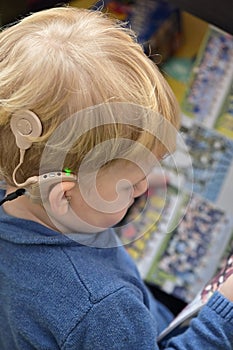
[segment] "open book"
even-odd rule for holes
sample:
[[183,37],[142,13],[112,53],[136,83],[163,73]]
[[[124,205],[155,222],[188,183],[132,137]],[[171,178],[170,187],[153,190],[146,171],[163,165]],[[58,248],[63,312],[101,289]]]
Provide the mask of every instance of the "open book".
[[219,287],[233,272],[233,252],[231,252],[225,263],[225,265],[220,271],[205,287],[196,297],[192,302],[185,307],[182,311],[158,337],[158,341],[164,340],[168,336],[170,338],[175,331],[176,333],[178,328],[182,328],[187,326],[192,318],[196,316],[202,307],[209,299],[212,295]]

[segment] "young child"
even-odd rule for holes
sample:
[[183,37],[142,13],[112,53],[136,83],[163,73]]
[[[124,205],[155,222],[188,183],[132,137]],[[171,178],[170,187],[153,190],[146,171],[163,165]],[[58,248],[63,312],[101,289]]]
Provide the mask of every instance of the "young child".
[[173,152],[179,120],[179,109],[171,90],[158,70],[147,57],[131,32],[99,11],[80,10],[68,7],[63,7],[43,11],[33,14],[0,33],[0,161],[1,177],[7,187],[1,191],[0,232],[0,350],[111,349],[198,349],[225,350],[232,349],[233,339],[233,309],[232,278],[228,279],[223,286],[221,293],[216,292],[185,333],[171,339],[165,344],[158,344],[157,337],[172,319],[172,315],[166,307],[154,299],[139,275],[137,269],[111,227],[121,220],[136,197],[146,191],[148,173],[165,155]]

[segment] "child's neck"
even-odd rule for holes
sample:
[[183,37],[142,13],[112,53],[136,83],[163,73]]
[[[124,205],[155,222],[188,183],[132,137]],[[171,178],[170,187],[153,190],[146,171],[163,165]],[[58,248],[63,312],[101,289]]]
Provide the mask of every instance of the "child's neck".
[[[5,202],[3,205],[3,208],[6,213],[11,216],[23,219],[34,221],[43,225],[51,229],[55,229],[54,226],[50,220],[44,209],[41,205],[37,204],[33,204],[26,196],[21,196],[14,200],[9,202]],[[17,188],[11,186],[7,186],[6,194],[8,194],[15,191]]]

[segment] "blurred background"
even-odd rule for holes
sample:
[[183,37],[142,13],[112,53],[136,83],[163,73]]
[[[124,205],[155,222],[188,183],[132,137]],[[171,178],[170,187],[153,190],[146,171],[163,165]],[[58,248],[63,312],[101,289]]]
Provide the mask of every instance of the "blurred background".
[[[224,0],[220,1],[216,0],[204,0],[206,1],[198,0],[193,1],[187,0],[168,0],[169,3],[174,5],[180,8],[181,10],[186,11],[206,21],[215,25],[232,34],[233,34],[233,0]],[[6,24],[13,21],[23,15],[27,14],[28,12],[56,6],[60,4],[68,3],[68,1],[64,1],[60,2],[57,0],[1,0],[1,23]],[[94,1],[77,0],[75,1],[69,1],[70,4],[74,3],[81,7],[88,7],[92,5]],[[141,1],[142,5],[146,5],[146,1]],[[122,2],[129,3],[133,1],[124,1]],[[110,1],[101,2],[106,4]],[[156,2],[156,0],[152,0],[152,2]],[[114,1],[116,3],[122,1]]]

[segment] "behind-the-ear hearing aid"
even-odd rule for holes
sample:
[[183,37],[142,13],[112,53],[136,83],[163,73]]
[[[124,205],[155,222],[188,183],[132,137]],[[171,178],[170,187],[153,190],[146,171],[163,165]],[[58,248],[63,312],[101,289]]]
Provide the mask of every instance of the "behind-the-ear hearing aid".
[[23,183],[19,184],[16,180],[16,173],[19,168],[23,162],[25,153],[25,151],[32,146],[31,138],[40,136],[42,132],[42,125],[40,120],[38,116],[33,112],[29,110],[21,110],[14,112],[11,118],[10,125],[12,131],[15,137],[16,142],[17,146],[20,150],[20,160],[18,166],[14,169],[13,176],[13,180],[16,186],[25,186],[29,184],[37,181],[37,177],[32,177]]
[[47,201],[48,194],[52,188],[54,186],[59,183],[63,181],[70,182],[77,182],[77,176],[71,173],[68,173],[59,171],[57,172],[52,172],[44,174],[37,176],[37,181],[36,183],[32,183],[28,188],[26,195],[29,195],[31,201],[36,204],[42,203],[43,201]]
[[29,178],[26,182],[28,187],[27,190],[23,188],[20,188],[13,192],[9,194],[4,198],[0,202],[0,206],[6,202],[6,201],[10,201],[15,199],[24,194],[29,197],[32,203],[36,204],[40,204],[47,201],[48,194],[53,186],[64,181],[73,182],[77,182],[77,176],[71,173],[63,172],[59,171],[55,172],[46,173],[42,175]]
[[[30,138],[33,137],[39,137],[42,132],[42,125],[40,120],[38,116],[33,112],[29,110],[20,110],[13,114],[10,122],[10,126],[13,133],[15,137],[17,146],[20,151],[20,160],[18,166],[14,169],[13,176],[13,180],[17,187],[21,188],[10,194],[4,198],[0,205],[2,205],[5,201],[12,200],[24,194],[28,195],[33,203],[41,203],[42,201],[47,199],[46,196],[49,191],[52,187],[58,183],[63,181],[76,182],[77,180],[77,176],[65,169],[64,172],[59,171],[57,172],[52,172],[37,176],[30,177],[23,183],[17,183],[16,178],[16,173],[19,168],[23,162],[25,153],[25,151],[31,147],[33,143]],[[26,190],[21,187],[27,187],[27,190]]]

